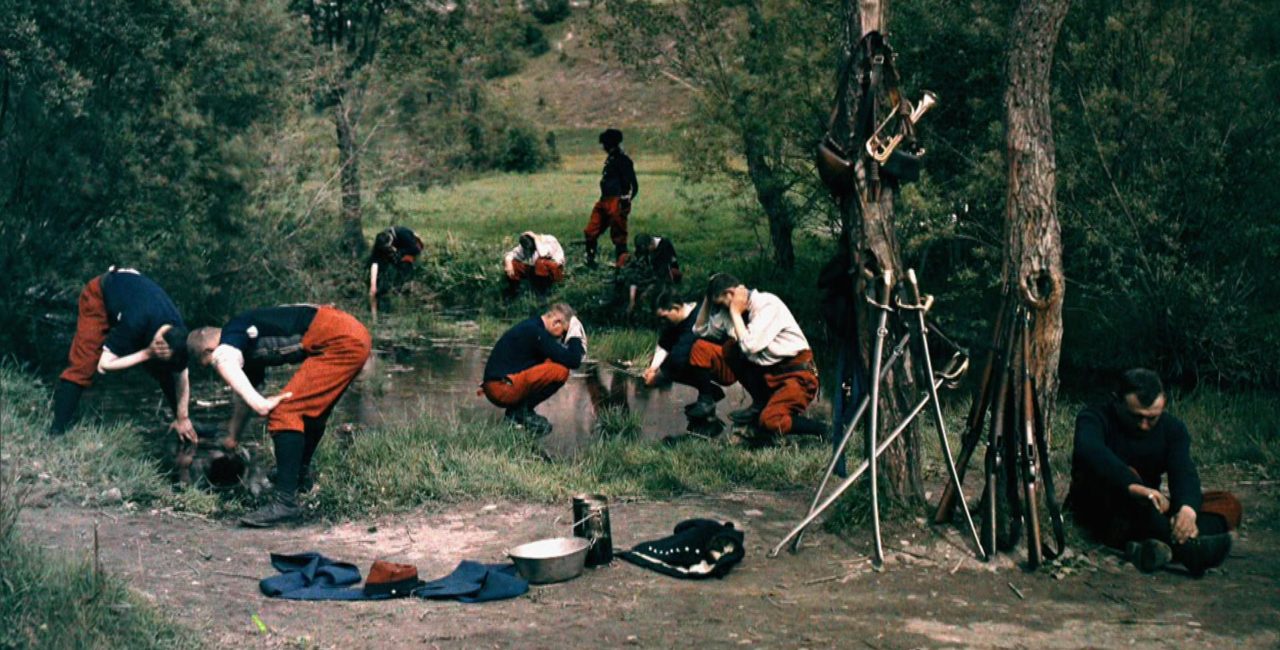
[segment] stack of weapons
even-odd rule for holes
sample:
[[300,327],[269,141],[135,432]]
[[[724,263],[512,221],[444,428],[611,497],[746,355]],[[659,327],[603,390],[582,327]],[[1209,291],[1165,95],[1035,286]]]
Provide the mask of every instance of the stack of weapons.
[[[958,488],[971,457],[986,430],[985,485],[979,510],[982,522],[982,543],[985,548],[1008,551],[1018,544],[1024,523],[1026,529],[1027,567],[1034,570],[1045,560],[1059,556],[1066,547],[1062,513],[1056,497],[1048,447],[1045,416],[1038,397],[1035,378],[1030,369],[1032,314],[1020,303],[998,314],[982,375],[971,405],[958,464],[960,480],[949,482],[944,489],[934,517],[935,524],[951,521],[957,496],[963,505],[963,497]],[[1042,540],[1039,506],[1042,491],[1056,546],[1051,547]]]
[[[928,335],[931,329],[949,342],[926,317],[933,305],[933,296],[922,296],[913,270],[908,270],[905,281],[899,286],[896,304],[893,299],[895,286],[892,272],[886,272],[868,287],[867,301],[877,312],[876,338],[869,377],[870,393],[863,398],[843,431],[827,470],[816,491],[807,514],[778,544],[769,555],[776,556],[790,542],[792,552],[797,550],[804,530],[824,511],[832,505],[865,473],[869,473],[869,479],[875,549],[874,562],[877,567],[882,565],[884,556],[880,524],[878,493],[878,458],[928,405],[932,404],[932,413],[953,488],[958,487],[962,479],[953,460],[937,389],[945,384],[954,385],[968,368],[968,356],[964,349],[952,343],[955,352],[943,369],[935,373],[929,353]],[[885,426],[879,406],[882,384],[887,381],[892,367],[902,360],[909,345],[924,379],[923,394],[913,408],[881,440],[881,429]],[[823,495],[832,474],[841,463],[847,444],[868,411],[863,463],[828,495]],[[985,559],[987,554],[979,537],[962,492],[957,489],[953,494],[959,497],[978,557]],[[897,316],[904,332],[885,360],[885,355],[891,315]]]

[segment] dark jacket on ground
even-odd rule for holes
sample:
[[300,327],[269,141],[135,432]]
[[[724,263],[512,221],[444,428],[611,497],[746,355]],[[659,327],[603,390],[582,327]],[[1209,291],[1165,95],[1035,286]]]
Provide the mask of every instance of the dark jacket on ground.
[[638,194],[638,182],[632,161],[622,149],[618,148],[606,158],[600,183],[601,198],[619,197],[629,195],[633,198]]
[[1164,413],[1150,432],[1142,434],[1127,431],[1114,403],[1086,408],[1077,418],[1073,453],[1071,494],[1068,500],[1074,510],[1095,512],[1109,509],[1117,499],[1128,499],[1127,487],[1134,482],[1131,467],[1140,474],[1142,485],[1159,490],[1164,475],[1168,474],[1171,506],[1170,512],[1176,512],[1185,504],[1199,512],[1202,504],[1201,484],[1195,466],[1190,457],[1190,436],[1185,426],[1176,416]]
[[504,333],[495,345],[487,361],[484,372],[484,381],[500,380],[549,360],[571,369],[578,368],[585,353],[581,339],[573,338],[563,343],[547,331],[540,317],[535,316],[517,324]]

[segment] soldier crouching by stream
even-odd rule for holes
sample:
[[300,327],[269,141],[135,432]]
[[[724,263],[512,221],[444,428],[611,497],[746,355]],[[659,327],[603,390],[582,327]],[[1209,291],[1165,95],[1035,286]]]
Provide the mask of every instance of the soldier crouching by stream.
[[565,303],[555,303],[543,314],[518,323],[505,332],[494,346],[486,363],[480,392],[494,405],[505,409],[505,421],[537,435],[551,433],[551,423],[533,411],[536,406],[549,398],[568,381],[570,370],[580,366],[586,353],[586,334],[573,309]]
[[[371,352],[371,337],[367,329],[351,315],[329,306],[290,305],[250,310],[235,317],[221,329],[208,327],[193,331],[188,340],[189,353],[204,366],[213,366],[233,391],[233,414],[228,425],[227,447],[234,447],[250,411],[269,419],[267,429],[274,443],[277,471],[272,501],[241,519],[243,526],[268,527],[297,518],[301,511],[295,499],[300,487],[305,490],[312,479],[310,465],[334,406],[363,367]],[[258,392],[268,366],[302,364],[278,396],[265,397]]]

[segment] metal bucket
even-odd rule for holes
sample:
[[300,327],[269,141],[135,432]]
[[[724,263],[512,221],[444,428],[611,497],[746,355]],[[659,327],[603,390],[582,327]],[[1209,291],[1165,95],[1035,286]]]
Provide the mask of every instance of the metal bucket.
[[574,536],[587,539],[591,544],[586,557],[585,566],[592,567],[610,564],[613,558],[613,553],[607,496],[598,494],[580,494],[573,497],[572,503],[573,529]]

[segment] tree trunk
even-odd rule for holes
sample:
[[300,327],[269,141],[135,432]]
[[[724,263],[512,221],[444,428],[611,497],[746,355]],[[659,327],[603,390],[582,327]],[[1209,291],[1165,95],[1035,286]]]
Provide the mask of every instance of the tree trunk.
[[795,256],[792,238],[794,227],[793,211],[786,198],[782,183],[768,163],[763,152],[764,144],[749,126],[744,128],[744,145],[749,176],[756,191],[758,201],[766,214],[775,262],[779,268],[787,270],[794,268]]
[[1063,273],[1061,229],[1056,210],[1056,168],[1051,111],[1051,73],[1056,42],[1071,0],[1021,0],[1013,19],[1005,101],[1007,122],[1006,141],[1008,169],[1008,185],[1003,280],[1008,300],[1020,300],[1034,315],[1029,365],[1037,383],[1037,392],[1045,414],[1052,413],[1058,382],[1057,374],[1062,336],[1062,310],[1065,286]]
[[[852,224],[855,234],[855,259],[859,263],[863,281],[873,283],[875,279],[867,276],[891,271],[895,282],[903,276],[904,271],[893,218],[895,197],[893,189],[883,184],[875,192],[867,191],[872,185],[870,161],[863,146],[869,134],[854,126],[851,150],[858,155],[857,169],[858,187],[857,197],[843,206],[850,214],[845,215],[845,222]],[[893,497],[902,500],[922,499],[924,492],[920,458],[920,438],[918,428],[913,425],[903,432],[897,442],[886,450],[880,460]],[[887,374],[880,407],[880,433],[882,437],[898,423],[907,410],[907,395],[916,395],[911,375],[913,364],[908,352],[901,365]],[[855,0],[850,4],[848,33],[859,38],[871,32],[885,30],[885,0]],[[870,368],[877,334],[878,311],[859,300],[860,346],[862,357]],[[850,75],[848,97],[851,106],[855,106],[862,93],[856,75]],[[901,328],[892,315],[886,350],[900,334]]]
[[[775,264],[781,269],[790,270],[794,268],[795,256],[792,237],[795,225],[795,210],[786,197],[786,183],[769,163],[767,142],[761,127],[756,120],[749,91],[736,99],[735,107],[743,139],[744,150],[749,176],[756,191],[758,201],[767,217]],[[750,42],[755,42],[764,39],[765,26],[762,8],[758,2],[747,2],[747,12]],[[763,78],[766,67],[775,64],[764,61],[757,53],[749,53],[745,58],[745,66],[749,72]]]
[[361,187],[359,171],[359,154],[355,131],[356,126],[352,118],[349,94],[340,88],[335,94],[333,113],[338,142],[340,170],[341,196],[341,221],[343,230],[342,247],[353,258],[361,258],[366,250],[362,226]]

